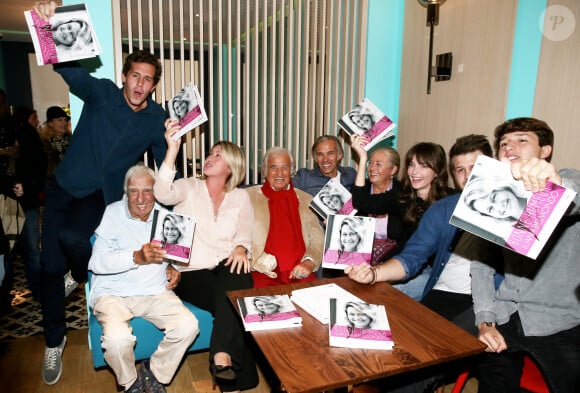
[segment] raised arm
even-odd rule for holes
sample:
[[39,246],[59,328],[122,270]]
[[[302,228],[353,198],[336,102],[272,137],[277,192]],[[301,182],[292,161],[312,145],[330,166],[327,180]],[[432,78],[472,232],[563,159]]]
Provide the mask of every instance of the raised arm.
[[355,179],[354,186],[364,187],[366,179],[366,164],[368,160],[368,154],[364,147],[368,142],[367,137],[361,136],[355,134],[351,138],[351,145],[352,149],[356,152],[359,158],[358,163],[357,173]]
[[181,144],[180,140],[174,142],[171,138],[179,129],[178,122],[168,119],[164,122],[166,127],[165,138],[168,147],[163,161],[156,177],[154,188],[155,198],[161,203],[167,205],[175,205],[184,200],[187,194],[187,186],[185,178],[175,181],[176,174],[175,165],[176,158]]

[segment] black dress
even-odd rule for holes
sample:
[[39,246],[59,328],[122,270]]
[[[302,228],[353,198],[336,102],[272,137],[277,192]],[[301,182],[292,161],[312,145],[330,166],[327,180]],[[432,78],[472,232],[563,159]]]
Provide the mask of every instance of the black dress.
[[406,211],[406,207],[400,200],[402,191],[401,184],[397,179],[393,179],[391,189],[383,193],[377,194],[371,194],[371,183],[367,180],[364,186],[353,186],[352,191],[353,206],[357,211],[357,215],[364,216],[377,216],[388,215],[388,221],[387,228],[388,238],[397,241],[397,246],[381,259],[386,260],[399,253],[410,236],[405,229],[403,221],[403,217]]

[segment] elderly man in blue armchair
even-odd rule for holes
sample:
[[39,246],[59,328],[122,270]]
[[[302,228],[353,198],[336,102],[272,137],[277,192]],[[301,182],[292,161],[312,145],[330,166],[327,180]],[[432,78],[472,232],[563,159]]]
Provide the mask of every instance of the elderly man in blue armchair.
[[[186,351],[199,333],[198,321],[172,290],[178,283],[180,274],[164,260],[165,253],[159,243],[149,242],[153,221],[153,208],[162,209],[155,201],[153,192],[154,176],[153,170],[139,163],[129,169],[125,177],[125,195],[122,200],[108,205],[96,233],[96,239],[88,268],[93,272],[91,280],[90,304],[96,317],[103,328],[102,345],[106,362],[114,371],[118,384],[124,386],[126,392],[166,393],[164,386],[171,381]],[[129,322],[135,317],[143,317],[165,332],[164,338],[149,360],[144,361],[138,372],[135,365],[134,347],[136,338],[132,334]]]

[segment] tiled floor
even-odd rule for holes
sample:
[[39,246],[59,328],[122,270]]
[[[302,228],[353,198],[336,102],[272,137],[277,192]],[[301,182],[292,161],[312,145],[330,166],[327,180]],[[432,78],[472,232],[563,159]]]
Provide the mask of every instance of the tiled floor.
[[[0,340],[12,337],[27,337],[42,332],[42,316],[40,303],[34,300],[26,284],[23,262],[21,258],[17,258],[14,262],[14,280],[13,289],[10,294],[14,295],[11,309],[8,313],[0,318]],[[66,310],[67,327],[70,329],[81,329],[87,327],[87,315],[84,288],[81,284],[67,299]]]

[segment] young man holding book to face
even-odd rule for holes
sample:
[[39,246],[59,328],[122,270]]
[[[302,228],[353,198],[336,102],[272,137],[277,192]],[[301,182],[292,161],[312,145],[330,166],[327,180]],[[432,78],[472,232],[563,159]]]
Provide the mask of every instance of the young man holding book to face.
[[[580,384],[580,303],[579,299],[580,277],[580,264],[577,259],[580,252],[580,194],[577,194],[571,206],[554,231],[549,242],[535,261],[507,249],[503,249],[505,278],[496,292],[491,278],[495,270],[491,266],[478,262],[472,263],[471,268],[474,309],[480,340],[488,345],[484,359],[478,367],[479,393],[519,391],[519,383],[523,365],[524,353],[528,354],[537,362],[552,393],[577,391]],[[498,159],[511,165],[512,175],[523,182],[526,189],[536,192],[544,189],[547,181],[573,189],[580,193],[580,171],[572,169],[557,170],[550,162],[553,151],[553,132],[545,122],[531,118],[517,118],[506,122],[496,128],[494,145]]]

